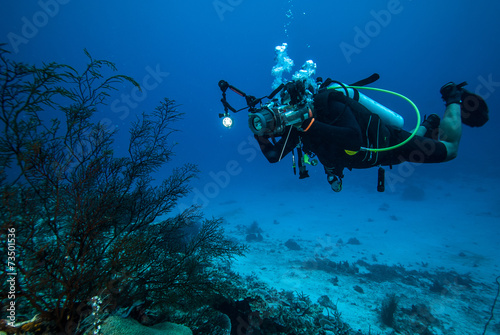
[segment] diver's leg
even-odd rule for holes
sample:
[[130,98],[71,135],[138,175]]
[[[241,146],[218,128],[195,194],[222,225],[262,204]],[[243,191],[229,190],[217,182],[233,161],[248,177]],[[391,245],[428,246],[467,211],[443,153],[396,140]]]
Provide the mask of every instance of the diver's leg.
[[462,132],[461,111],[461,107],[459,103],[452,103],[447,106],[445,111],[444,116],[441,121],[440,126],[440,141],[444,143],[447,149],[447,154],[446,161],[452,160],[457,156],[459,144]]

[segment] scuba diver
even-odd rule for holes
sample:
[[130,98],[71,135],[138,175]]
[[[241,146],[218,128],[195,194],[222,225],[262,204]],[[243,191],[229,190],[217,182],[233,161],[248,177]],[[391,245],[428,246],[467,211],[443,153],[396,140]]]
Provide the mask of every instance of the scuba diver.
[[[319,77],[315,83],[304,79],[295,80],[279,86],[268,98],[274,100],[260,108],[254,108],[264,98],[258,99],[247,95],[223,81],[219,82],[223,95],[222,101],[226,112],[219,117],[228,117],[227,109],[237,112],[225,100],[225,89],[229,88],[247,99],[249,110],[249,125],[262,152],[270,163],[276,163],[297,148],[297,161],[299,168],[299,178],[309,177],[304,163],[317,164],[315,156],[324,167],[328,182],[336,193],[342,190],[342,181],[344,169],[360,169],[379,166],[378,192],[384,191],[384,170],[381,166],[392,166],[403,162],[438,163],[449,161],[456,157],[462,132],[462,123],[475,127],[484,125],[488,119],[488,109],[483,99],[463,88],[467,83],[457,84],[450,82],[441,87],[440,92],[446,107],[442,121],[437,114],[430,114],[413,133],[401,129],[403,121],[401,117],[377,103],[360,93],[357,89],[378,79],[378,74],[349,86],[329,79],[323,81]],[[280,92],[280,99],[272,98]],[[293,154],[293,164],[295,172],[295,154]],[[419,123],[421,118],[415,105],[417,112]]]

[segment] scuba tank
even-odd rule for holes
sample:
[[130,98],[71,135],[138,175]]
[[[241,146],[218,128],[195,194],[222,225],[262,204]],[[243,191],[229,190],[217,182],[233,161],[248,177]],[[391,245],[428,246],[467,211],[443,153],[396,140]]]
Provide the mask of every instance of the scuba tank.
[[385,124],[392,126],[399,129],[402,129],[404,125],[404,121],[403,117],[395,112],[374,100],[365,95],[361,93],[356,89],[347,87],[345,87],[346,85],[333,84],[329,86],[328,85],[328,89],[333,89],[343,93],[345,95],[357,101],[371,112],[378,115]]

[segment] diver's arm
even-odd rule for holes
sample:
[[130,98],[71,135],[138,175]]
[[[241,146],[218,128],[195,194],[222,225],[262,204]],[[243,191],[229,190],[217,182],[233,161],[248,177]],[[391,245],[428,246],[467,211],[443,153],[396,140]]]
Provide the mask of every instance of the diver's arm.
[[[299,140],[298,130],[291,126],[291,132],[290,127],[286,127],[284,136],[275,144],[270,141],[268,137],[254,135],[255,139],[257,140],[261,150],[264,155],[270,163],[275,163],[285,156],[293,150],[297,144]],[[288,141],[287,136],[289,132]]]

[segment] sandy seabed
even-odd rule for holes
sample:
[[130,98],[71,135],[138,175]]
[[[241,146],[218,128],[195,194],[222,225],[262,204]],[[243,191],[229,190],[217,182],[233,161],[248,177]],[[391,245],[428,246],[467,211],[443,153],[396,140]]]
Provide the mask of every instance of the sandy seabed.
[[[226,234],[250,247],[247,255],[234,261],[233,270],[245,276],[251,276],[278,290],[286,290],[307,294],[315,303],[320,296],[326,295],[335,303],[343,318],[353,329],[372,334],[389,334],[393,330],[381,323],[380,314],[382,302],[388,295],[395,294],[399,302],[394,325],[418,321],[435,334],[481,334],[488,319],[497,289],[495,278],[500,275],[500,200],[498,188],[490,186],[499,184],[498,180],[476,178],[473,182],[468,175],[451,180],[427,180],[428,187],[414,182],[380,193],[369,187],[351,185],[338,194],[331,191],[328,184],[315,181],[305,187],[303,182],[285,178],[281,181],[267,182],[266,190],[242,185],[235,181],[215,198],[204,209],[206,214],[223,217]],[[498,333],[500,326],[500,310],[499,306],[487,332],[491,334]],[[261,230],[262,241],[247,241],[251,225]],[[344,263],[357,268],[357,273],[333,269],[326,265]],[[292,250],[286,245],[289,240],[295,241],[301,250]],[[401,333],[411,333],[400,328]]]

